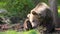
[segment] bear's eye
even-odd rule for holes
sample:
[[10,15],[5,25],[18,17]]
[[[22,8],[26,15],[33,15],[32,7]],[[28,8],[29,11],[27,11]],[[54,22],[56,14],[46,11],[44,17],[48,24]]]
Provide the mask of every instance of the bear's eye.
[[38,14],[34,11],[32,11],[33,16],[34,15],[36,15]]

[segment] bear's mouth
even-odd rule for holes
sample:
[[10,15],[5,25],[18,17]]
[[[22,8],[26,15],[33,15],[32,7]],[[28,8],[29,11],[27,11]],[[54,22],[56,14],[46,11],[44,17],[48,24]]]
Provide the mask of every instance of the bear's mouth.
[[32,28],[36,28],[38,25],[39,24],[34,23],[30,23],[32,24]]

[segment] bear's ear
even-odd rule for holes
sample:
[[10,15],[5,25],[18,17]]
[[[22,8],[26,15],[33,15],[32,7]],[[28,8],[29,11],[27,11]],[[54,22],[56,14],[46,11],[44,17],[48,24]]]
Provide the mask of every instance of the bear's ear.
[[33,16],[34,15],[39,15],[34,11],[32,11]]

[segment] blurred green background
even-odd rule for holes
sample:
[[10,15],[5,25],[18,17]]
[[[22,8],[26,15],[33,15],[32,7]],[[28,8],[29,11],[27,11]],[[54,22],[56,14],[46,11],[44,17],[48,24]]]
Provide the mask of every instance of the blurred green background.
[[[7,11],[7,13],[2,14],[4,13],[0,14],[0,17],[3,17],[8,16],[6,17],[18,16],[23,19],[24,18],[26,18],[26,16],[30,11],[30,10],[34,8],[38,2],[46,2],[48,5],[48,0],[0,0],[0,9],[8,10]],[[35,30],[29,30],[31,31],[21,32],[12,31],[0,32],[0,34],[37,34],[39,33]],[[60,17],[60,0],[57,0],[58,5],[57,3],[58,7],[58,17]]]
[[[34,8],[38,2],[46,2],[48,5],[48,0],[0,0],[0,9],[4,9],[7,10],[7,13],[3,14],[0,14],[1,16],[5,16],[9,17],[14,16],[19,16],[21,18],[25,18],[26,16],[30,11],[30,10]],[[58,1],[58,9],[60,9],[59,6],[60,8],[60,0],[56,0]]]

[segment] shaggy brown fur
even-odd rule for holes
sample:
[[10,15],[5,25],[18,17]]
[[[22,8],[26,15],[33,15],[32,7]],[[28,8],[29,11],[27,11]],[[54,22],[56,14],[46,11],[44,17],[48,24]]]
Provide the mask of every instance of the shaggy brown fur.
[[32,25],[32,27],[36,27],[41,26],[46,27],[46,30],[44,31],[48,32],[52,32],[56,29],[54,29],[55,27],[53,21],[52,12],[47,4],[43,3],[39,3],[35,8],[31,10],[30,14],[28,16],[29,20]]

